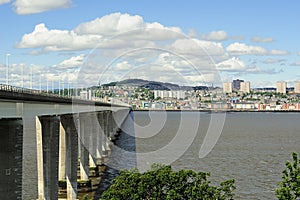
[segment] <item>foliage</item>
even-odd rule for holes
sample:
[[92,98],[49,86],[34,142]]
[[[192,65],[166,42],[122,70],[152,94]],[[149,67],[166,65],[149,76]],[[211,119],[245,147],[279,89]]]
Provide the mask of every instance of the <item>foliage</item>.
[[212,186],[208,180],[209,173],[199,172],[195,172],[192,170],[187,170],[173,171],[169,165],[162,165],[154,164],[150,170],[144,173],[141,173],[136,170],[128,170],[122,171],[118,177],[114,181],[110,188],[103,193],[101,199],[104,200],[134,200],[141,199],[176,200],[191,199],[195,200],[200,199],[207,200],[216,199],[220,200],[233,199],[233,190],[235,189],[234,180],[228,180],[220,183],[220,186]]
[[293,200],[300,199],[300,161],[296,152],[292,152],[292,161],[287,161],[285,165],[286,167],[287,168],[283,170],[282,180],[279,184],[280,187],[276,189],[275,193],[276,193],[277,198],[280,200]]

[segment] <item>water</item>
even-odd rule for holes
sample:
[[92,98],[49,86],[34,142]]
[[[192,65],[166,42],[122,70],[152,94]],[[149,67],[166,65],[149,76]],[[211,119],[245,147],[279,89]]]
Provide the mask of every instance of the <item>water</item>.
[[[292,151],[300,152],[300,127],[299,123],[300,113],[227,113],[225,117],[225,122],[224,126],[221,130],[221,134],[211,152],[203,158],[199,159],[199,151],[212,119],[212,114],[195,112],[135,112],[134,113],[135,126],[129,121],[124,128],[125,133],[122,133],[120,139],[116,142],[117,146],[112,146],[112,156],[108,164],[109,173],[106,177],[111,178],[117,175],[119,169],[130,168],[137,166],[142,171],[146,170],[153,162],[166,163],[170,163],[174,169],[192,169],[198,171],[211,172],[211,179],[212,183],[216,183],[228,179],[235,179],[237,188],[235,199],[275,199],[274,191],[279,181],[281,181],[281,172],[284,168],[284,164],[286,160],[291,160],[290,156]],[[24,151],[24,168],[23,181],[26,182],[23,186],[24,194],[23,199],[31,199],[37,195],[36,156],[31,156],[36,154],[35,140],[30,127],[25,126]],[[222,127],[222,120],[213,120],[212,127]],[[35,119],[28,118],[24,121],[30,121]],[[224,114],[215,114],[222,116]]]
[[[129,156],[125,153],[116,155],[113,151],[112,160],[119,160],[123,156],[123,161],[118,163],[116,168],[129,168],[128,163],[135,164],[143,171],[147,169],[153,162],[166,163],[170,163],[174,169],[192,169],[198,171],[212,172],[210,179],[214,185],[221,181],[229,179],[235,179],[237,188],[235,192],[235,199],[276,199],[274,191],[277,187],[277,183],[281,181],[281,172],[284,168],[284,164],[286,160],[291,160],[290,156],[292,151],[300,152],[300,129],[299,120],[300,114],[294,113],[227,113],[225,117],[225,123],[221,130],[220,136],[215,145],[208,155],[203,158],[199,159],[199,151],[208,130],[212,115],[208,113],[190,112],[135,112],[134,113],[135,124],[134,129],[134,135],[128,131],[128,135],[124,136],[128,139],[118,141],[121,148],[129,151],[126,146],[135,143],[136,151],[136,156]],[[219,127],[222,121],[214,121],[213,127]],[[199,126],[196,130],[196,134],[194,134],[195,126]],[[180,138],[175,143],[176,138]]]

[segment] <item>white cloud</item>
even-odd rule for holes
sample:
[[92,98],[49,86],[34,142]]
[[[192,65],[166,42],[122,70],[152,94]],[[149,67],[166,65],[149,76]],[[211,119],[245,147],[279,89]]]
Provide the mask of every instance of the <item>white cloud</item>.
[[101,17],[96,19],[89,22],[83,23],[76,27],[74,30],[77,34],[86,35],[90,34],[95,35],[99,35],[111,37],[116,36],[119,38],[126,37],[127,41],[129,39],[134,40],[134,39],[155,41],[156,40],[164,40],[174,38],[182,37],[182,32],[180,28],[176,27],[166,27],[157,22],[151,23],[146,23],[141,16],[135,15],[134,16],[127,14],[116,13],[112,13],[112,14]]
[[78,50],[91,49],[95,47],[95,44],[97,44],[101,41],[102,37],[101,36],[91,35],[84,36],[76,34],[74,31],[62,30],[50,30],[43,24],[38,24],[32,33],[26,34],[23,36],[21,42],[16,46],[19,48],[41,48],[45,51],[65,51]]
[[132,65],[127,62],[129,61],[122,61],[124,62],[120,62],[116,64],[115,69],[115,70],[122,71],[129,71],[133,69],[135,67],[133,66]]
[[296,54],[299,56],[300,56],[300,51]]
[[199,56],[204,55],[204,56],[208,56],[223,55],[225,52],[221,43],[206,41],[195,39],[178,39],[170,46],[172,47],[171,49],[181,54],[191,54]]
[[256,37],[251,38],[251,41],[257,43],[267,43],[275,41],[272,39],[274,38],[267,37],[269,38],[263,38],[258,36],[254,36]]
[[281,50],[272,50],[268,52],[270,56],[271,55],[286,55],[291,54],[287,51]]
[[225,49],[232,55],[263,55],[267,54],[267,50],[261,47],[257,46],[249,46],[245,44],[236,42],[236,43],[231,44]]
[[241,71],[246,69],[246,67],[245,63],[241,61],[237,58],[233,57],[233,58],[226,60],[220,63],[216,64],[217,65],[217,69],[223,71]]
[[76,68],[80,67],[83,63],[85,56],[84,54],[80,54],[82,55],[75,56],[63,61],[56,66],[57,68],[64,69],[69,69]]
[[14,4],[14,8],[16,13],[23,15],[28,14],[32,14],[39,13],[51,10],[62,8],[67,8],[71,6],[71,0],[53,0],[49,1],[43,0],[16,0]]
[[219,41],[223,41],[228,39],[228,36],[226,32],[222,30],[218,31],[213,31],[208,34],[203,34],[201,35],[201,39],[206,40]]
[[142,17],[137,15],[133,16],[128,15],[130,14],[113,13],[96,19],[92,21],[80,24],[74,31],[79,34],[88,34],[105,35],[109,36],[137,29],[144,28],[144,22]]
[[11,0],[0,0],[0,5],[3,4],[9,3]]
[[270,64],[279,63],[285,62],[285,59],[279,59],[269,58],[263,61],[262,62],[266,64]]
[[49,51],[69,51],[84,50],[98,48],[113,48],[117,49],[135,47],[155,47],[155,41],[162,40],[166,40],[183,37],[180,29],[176,27],[165,27],[158,23],[144,23],[142,17],[135,15],[134,17],[127,14],[114,13],[80,25],[73,30],[66,30],[48,29],[44,23],[36,25],[33,32],[23,36],[21,41],[17,45],[18,48],[40,48],[40,51],[33,50],[32,54],[37,54]]
[[288,51],[276,50],[271,50],[269,51],[262,47],[258,46],[252,46],[241,43],[236,42],[236,43],[231,44],[225,49],[232,55],[286,55],[290,53]]

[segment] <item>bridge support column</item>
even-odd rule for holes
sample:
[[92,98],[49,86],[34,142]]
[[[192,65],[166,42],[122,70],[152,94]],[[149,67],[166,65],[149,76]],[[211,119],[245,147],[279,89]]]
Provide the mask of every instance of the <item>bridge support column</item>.
[[102,119],[100,123],[101,127],[103,132],[101,140],[102,142],[102,153],[103,157],[107,157],[109,153],[110,149],[110,142],[109,138],[108,134],[109,136],[108,121],[108,111],[102,111]]
[[36,117],[36,126],[37,148],[37,152],[38,174],[38,200],[51,199],[58,199],[58,174],[59,140],[59,118],[55,116],[45,116],[41,117]]
[[16,118],[9,118],[5,119],[0,119],[0,180],[0,199],[3,200],[18,199],[22,200],[22,167],[23,133],[23,128],[22,119]]
[[88,134],[86,131],[86,127],[85,129],[87,119],[86,114],[80,114],[79,117],[79,138],[80,164],[80,179],[85,181],[89,180],[89,153],[87,148],[89,144],[88,138]]
[[85,131],[88,133],[89,137],[89,164],[90,168],[96,168],[97,166],[97,161],[96,157],[97,151],[96,152],[97,142],[97,136],[96,123],[95,125],[96,119],[96,114],[94,113],[89,113],[87,117],[88,118],[87,123],[87,125]]
[[60,174],[59,180],[66,180],[67,192],[67,199],[74,200],[77,198],[77,177],[78,155],[78,136],[76,127],[75,122],[76,119],[73,118],[73,115],[62,115],[60,118],[60,154],[60,170],[59,174]]
[[108,122],[109,120],[109,126],[108,124],[109,131],[109,135],[110,141],[114,141],[116,138],[116,133],[115,128],[116,130],[116,125],[114,120],[113,111],[109,111]]
[[97,164],[99,165],[103,165],[104,163],[104,153],[102,147],[103,143],[104,144],[103,140],[104,136],[103,123],[103,112],[98,112],[97,115],[97,120],[95,124],[97,124],[97,126],[96,128],[98,129],[97,134]]

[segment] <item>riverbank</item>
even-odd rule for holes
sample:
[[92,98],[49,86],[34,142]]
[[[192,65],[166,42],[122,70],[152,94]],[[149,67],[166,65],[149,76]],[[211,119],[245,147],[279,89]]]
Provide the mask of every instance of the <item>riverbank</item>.
[[300,110],[264,110],[242,109],[244,110],[230,109],[218,110],[210,109],[192,110],[181,110],[179,109],[175,110],[171,110],[153,109],[133,109],[133,111],[142,111],[146,112],[150,111],[161,112],[205,112],[214,113],[231,112],[256,112],[267,113],[272,112],[277,113],[275,112],[284,113],[300,113]]

